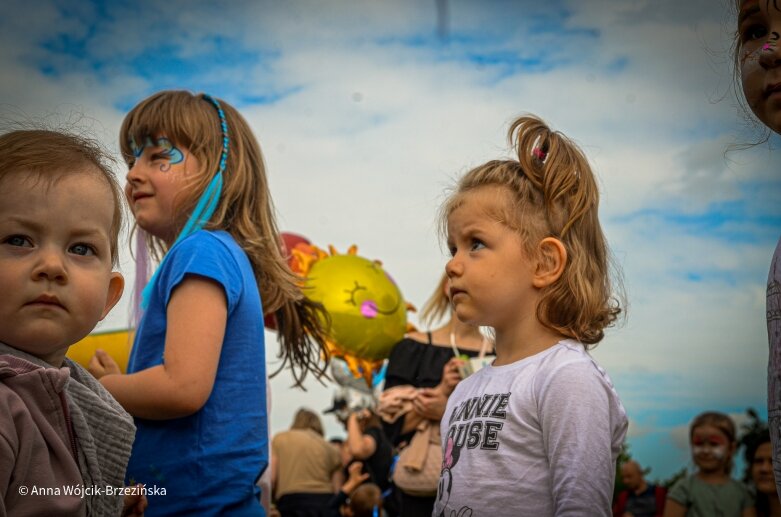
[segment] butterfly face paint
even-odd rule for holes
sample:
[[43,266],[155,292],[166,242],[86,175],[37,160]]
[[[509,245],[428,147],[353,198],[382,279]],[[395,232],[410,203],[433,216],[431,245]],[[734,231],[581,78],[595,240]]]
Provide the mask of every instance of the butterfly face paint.
[[130,144],[131,151],[136,159],[140,158],[143,154],[145,149],[152,149],[155,155],[161,155],[164,159],[159,167],[160,172],[165,172],[169,171],[172,165],[183,162],[184,158],[183,152],[173,145],[173,144],[167,137],[160,137],[153,140],[152,137],[147,136],[142,144],[138,145],[132,138]]

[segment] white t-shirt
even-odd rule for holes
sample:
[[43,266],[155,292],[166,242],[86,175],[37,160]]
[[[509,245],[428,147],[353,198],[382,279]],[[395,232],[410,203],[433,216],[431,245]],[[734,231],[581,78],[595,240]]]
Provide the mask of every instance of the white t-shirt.
[[608,375],[576,340],[564,340],[542,352],[511,364],[497,367],[487,366],[459,383],[448,401],[441,427],[444,460],[433,515],[480,516],[610,516],[616,463],[628,426],[626,413]]

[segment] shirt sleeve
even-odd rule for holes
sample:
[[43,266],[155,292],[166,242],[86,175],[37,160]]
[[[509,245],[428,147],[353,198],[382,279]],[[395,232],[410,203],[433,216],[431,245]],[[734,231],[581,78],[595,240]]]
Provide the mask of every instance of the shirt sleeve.
[[540,386],[536,394],[545,451],[549,462],[551,487],[556,516],[601,515],[610,516],[615,474],[615,465],[613,459],[613,429],[620,423],[610,421],[612,417],[611,405],[615,396],[611,388],[588,359],[561,364],[537,381]]
[[667,498],[671,499],[680,504],[688,507],[690,503],[689,484],[687,483],[688,477],[683,478],[678,480],[669,491],[667,495]]
[[222,286],[225,291],[229,313],[235,308],[241,295],[242,277],[240,267],[228,247],[215,236],[206,231],[201,231],[194,234],[175,246],[169,253],[165,260],[165,267],[161,267],[160,277],[158,282],[166,307],[175,288],[189,275],[201,276],[216,282]]

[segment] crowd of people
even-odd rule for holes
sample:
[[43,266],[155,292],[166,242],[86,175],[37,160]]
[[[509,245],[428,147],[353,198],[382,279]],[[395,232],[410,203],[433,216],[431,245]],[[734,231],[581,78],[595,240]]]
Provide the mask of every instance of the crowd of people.
[[[620,466],[626,492],[614,494],[616,466],[628,428],[627,414],[607,372],[589,354],[622,313],[625,302],[611,272],[609,248],[599,220],[598,182],[584,153],[574,142],[532,114],[515,118],[508,131],[513,158],[489,161],[466,172],[441,206],[439,223],[450,253],[443,279],[423,312],[431,331],[410,333],[392,350],[383,392],[374,405],[349,411],[343,420],[346,437],[340,444],[326,441],[319,415],[302,408],[290,429],[270,439],[263,317],[275,316],[283,366],[291,367],[297,385],[308,375],[326,374],[328,316],[321,305],[308,299],[283,255],[260,147],[243,115],[221,99],[185,91],[161,91],[141,101],[125,116],[118,139],[128,171],[123,195],[135,222],[139,320],[126,374],[108,354],[96,353],[87,370],[65,357],[68,348],[88,334],[119,300],[125,285],[117,261],[123,214],[122,190],[101,147],[83,136],[45,129],[14,130],[0,136],[0,463],[0,515],[265,515],[258,480],[269,469],[274,512],[282,516],[344,516],[609,515],[614,508],[621,515],[778,515],[781,408],[780,245],[768,281],[769,376],[769,434],[745,442],[750,488],[731,477],[739,439],[730,417],[710,411],[693,419],[689,436],[695,470],[665,491],[647,484],[637,463]],[[738,0],[736,63],[749,109],[771,130],[781,134],[781,9],[775,0]],[[145,283],[149,257],[160,263]]]

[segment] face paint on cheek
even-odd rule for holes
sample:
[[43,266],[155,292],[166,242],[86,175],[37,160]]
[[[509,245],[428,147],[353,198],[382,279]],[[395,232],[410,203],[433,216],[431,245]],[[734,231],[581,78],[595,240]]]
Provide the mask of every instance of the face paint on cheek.
[[725,446],[715,446],[708,444],[703,445],[692,445],[692,451],[694,456],[699,456],[706,455],[718,460],[725,459],[727,450]]

